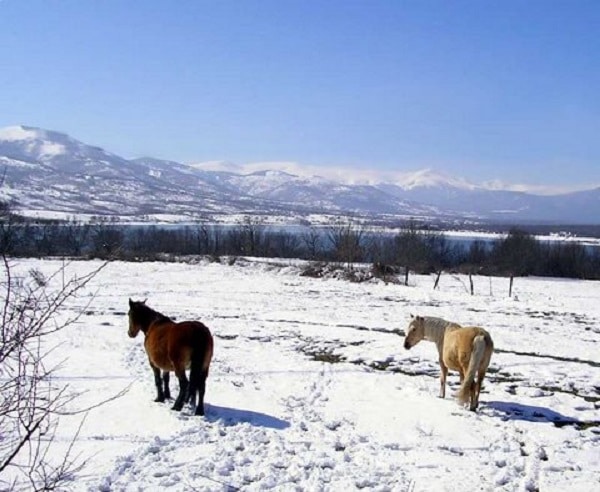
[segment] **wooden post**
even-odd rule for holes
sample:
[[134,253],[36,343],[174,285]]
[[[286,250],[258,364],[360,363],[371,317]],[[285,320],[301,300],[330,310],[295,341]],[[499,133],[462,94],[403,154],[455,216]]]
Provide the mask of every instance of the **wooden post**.
[[509,288],[509,297],[512,297],[512,293],[513,283],[514,278],[512,274],[510,277]]
[[470,291],[471,295],[474,295],[474,286],[473,282],[472,275],[473,274],[469,273]]
[[442,270],[439,270],[437,274],[433,289],[436,290],[438,287],[439,282],[441,274],[442,274]]
[[408,286],[409,271],[409,267],[405,267],[405,286]]

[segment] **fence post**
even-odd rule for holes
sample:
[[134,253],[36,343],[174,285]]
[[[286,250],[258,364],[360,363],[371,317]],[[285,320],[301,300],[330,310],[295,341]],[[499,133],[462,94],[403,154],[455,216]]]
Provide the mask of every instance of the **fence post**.
[[439,282],[441,274],[442,274],[442,270],[439,270],[437,274],[433,289],[436,290],[438,287]]

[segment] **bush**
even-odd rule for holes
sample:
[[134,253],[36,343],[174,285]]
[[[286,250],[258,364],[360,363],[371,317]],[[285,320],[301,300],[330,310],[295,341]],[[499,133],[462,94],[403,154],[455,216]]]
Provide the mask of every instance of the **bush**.
[[48,286],[51,280],[47,278],[38,270],[32,270],[21,280],[12,275],[11,266],[6,258],[2,255],[0,268],[3,276],[0,287],[3,301],[0,311],[2,322],[0,332],[0,490],[53,490],[70,481],[83,464],[74,462],[68,450],[62,457],[53,452],[53,441],[59,413],[77,396],[68,393],[66,386],[57,386],[52,379],[53,370],[45,364],[47,349],[43,342],[49,335],[65,328],[75,322],[81,314],[59,322],[55,321],[63,305],[90,281],[102,267],[81,278],[65,281],[61,289],[52,293]]

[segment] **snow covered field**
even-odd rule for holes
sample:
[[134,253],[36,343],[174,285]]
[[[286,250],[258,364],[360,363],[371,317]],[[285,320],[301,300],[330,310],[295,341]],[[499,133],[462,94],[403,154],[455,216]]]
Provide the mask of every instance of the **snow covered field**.
[[[299,264],[238,261],[234,266],[201,261],[196,264],[138,263],[111,262],[67,308],[73,312],[91,303],[78,323],[55,335],[52,359],[63,362],[57,375],[74,391],[84,391],[72,407],[82,408],[129,388],[123,396],[89,412],[76,442],[76,451],[89,460],[71,490],[129,491],[148,490],[198,491],[271,490],[483,491],[502,490],[581,491],[600,490],[600,282],[528,278],[516,278],[512,298],[507,298],[508,279],[475,278],[476,296],[467,295],[464,277],[444,275],[436,292],[431,277],[414,276],[410,287],[374,281],[357,284],[339,280],[301,277]],[[147,301],[148,305],[179,320],[199,319],[210,327],[215,337],[215,353],[207,386],[207,416],[195,418],[187,407],[179,415],[166,404],[154,403],[155,391],[141,338],[127,338],[128,297]],[[481,325],[490,331],[496,347],[477,414],[460,408],[451,397],[438,399],[439,371],[435,346],[426,340],[407,352],[397,331],[406,329],[410,313],[443,317],[464,324]],[[20,260],[14,272],[38,269],[48,274],[59,270],[60,261]],[[63,417],[58,441],[66,446],[83,417]],[[82,275],[100,265],[96,262],[75,262],[67,265],[67,275]],[[450,396],[457,387],[457,374],[450,373]]]

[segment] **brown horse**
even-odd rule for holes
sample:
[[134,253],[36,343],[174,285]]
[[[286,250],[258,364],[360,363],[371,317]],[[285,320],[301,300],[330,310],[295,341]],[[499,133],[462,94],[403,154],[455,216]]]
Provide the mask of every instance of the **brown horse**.
[[[198,403],[195,410],[195,415],[204,415],[204,396],[209,367],[213,353],[213,338],[209,330],[203,323],[196,321],[175,322],[168,317],[148,307],[144,301],[138,302],[129,299],[129,327],[128,334],[132,339],[141,331],[145,334],[144,344],[154,376],[157,393],[156,401],[162,402],[169,397],[169,371],[175,372],[179,382],[179,393],[172,408],[177,411],[181,410],[186,400],[194,404],[197,391],[198,395]],[[189,383],[186,373],[186,368],[190,369]],[[161,368],[163,372],[163,377],[161,382]]]
[[411,316],[411,321],[408,327],[404,345],[405,349],[409,349],[424,339],[435,342],[438,350],[439,362],[441,368],[440,381],[440,397],[445,398],[446,379],[448,368],[459,372],[461,385],[457,395],[458,400],[462,405],[469,403],[469,409],[473,411],[477,409],[481,387],[486,372],[489,365],[494,346],[492,339],[488,332],[482,328],[476,327],[464,327],[440,318],[416,316]]

